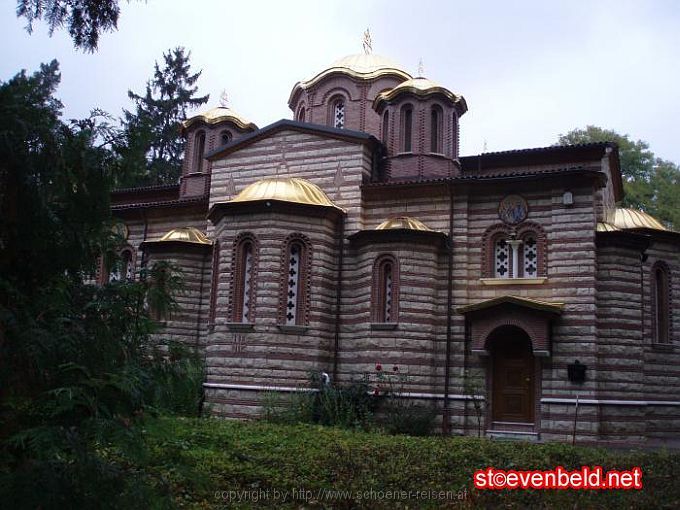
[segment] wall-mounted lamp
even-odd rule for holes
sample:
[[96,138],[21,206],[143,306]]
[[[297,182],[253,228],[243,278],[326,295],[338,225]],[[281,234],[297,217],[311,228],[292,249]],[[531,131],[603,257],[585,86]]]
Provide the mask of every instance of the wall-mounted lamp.
[[586,377],[586,373],[587,365],[581,364],[579,360],[575,360],[575,362],[567,366],[568,372],[568,378],[570,382],[580,384],[585,382]]

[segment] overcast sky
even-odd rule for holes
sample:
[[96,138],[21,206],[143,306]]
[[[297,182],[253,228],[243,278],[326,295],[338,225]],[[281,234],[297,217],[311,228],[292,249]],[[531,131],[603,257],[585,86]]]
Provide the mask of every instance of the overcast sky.
[[24,31],[25,20],[15,18],[13,0],[6,0],[0,14],[0,38],[4,52],[0,62],[0,80],[7,80],[22,68],[34,71],[40,63],[56,58],[61,63],[62,81],[59,91],[67,118],[84,117],[91,108],[99,107],[117,116],[128,104],[127,89],[142,92],[156,62],[170,47],[183,46],[191,51],[192,69],[203,69],[198,91],[212,95],[208,106],[218,105],[221,90],[227,90],[232,108],[261,126],[292,116],[286,102],[294,83],[317,73],[338,58],[361,51],[362,32],[370,26],[374,52],[395,60],[415,76],[421,57],[427,77],[465,97],[470,111],[461,120],[462,154],[542,146],[554,143],[559,134],[593,123],[647,141],[658,156],[680,162],[680,2],[673,1],[452,1],[375,1],[361,0],[325,1],[287,1],[149,0],[122,4],[118,31],[102,35],[99,51],[91,55],[75,50],[64,30],[49,38],[44,25],[38,23],[32,36]]

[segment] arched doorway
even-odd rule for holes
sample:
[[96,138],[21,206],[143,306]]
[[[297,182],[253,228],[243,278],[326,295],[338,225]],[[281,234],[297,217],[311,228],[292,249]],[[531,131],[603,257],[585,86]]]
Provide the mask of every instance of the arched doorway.
[[531,341],[527,333],[517,326],[505,326],[496,329],[489,336],[487,340],[487,347],[491,353],[492,419],[495,424],[525,424],[534,423],[535,415],[535,364]]

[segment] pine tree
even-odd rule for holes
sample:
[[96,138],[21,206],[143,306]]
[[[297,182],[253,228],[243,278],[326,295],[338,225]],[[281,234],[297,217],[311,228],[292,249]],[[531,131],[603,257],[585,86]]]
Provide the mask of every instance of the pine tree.
[[189,64],[190,52],[185,52],[184,48],[178,47],[163,54],[164,65],[162,69],[156,61],[153,78],[147,82],[145,93],[140,95],[129,90],[128,95],[134,102],[136,107],[134,112],[124,111],[125,142],[118,150],[122,157],[118,186],[123,186],[152,184],[175,184],[180,176],[184,145],[180,130],[180,124],[186,117],[189,110],[204,104],[208,101],[209,95],[195,96],[199,88],[195,85],[202,72],[191,73]]
[[119,0],[17,0],[17,16],[25,18],[28,23],[26,30],[31,34],[35,20],[43,20],[48,24],[50,37],[55,30],[66,26],[76,48],[91,52],[97,49],[99,38],[101,32],[109,32],[117,29],[117,23],[120,13]]

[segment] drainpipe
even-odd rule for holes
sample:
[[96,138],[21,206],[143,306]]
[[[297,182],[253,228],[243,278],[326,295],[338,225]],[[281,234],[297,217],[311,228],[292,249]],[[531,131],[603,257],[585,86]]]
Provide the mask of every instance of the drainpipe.
[[453,193],[453,184],[449,182],[449,196],[450,200],[449,223],[449,234],[447,242],[448,259],[447,276],[447,318],[445,368],[444,395],[444,403],[442,427],[442,431],[443,435],[449,435],[449,398],[450,386],[449,382],[450,376],[450,361],[451,343],[452,321],[452,297],[453,285],[452,281],[453,259],[453,208],[454,204]]
[[341,302],[342,294],[343,273],[344,245],[345,216],[341,215],[339,220],[338,231],[338,263],[336,287],[336,308],[334,340],[333,369],[333,383],[337,381],[338,373],[338,365],[340,330]]

